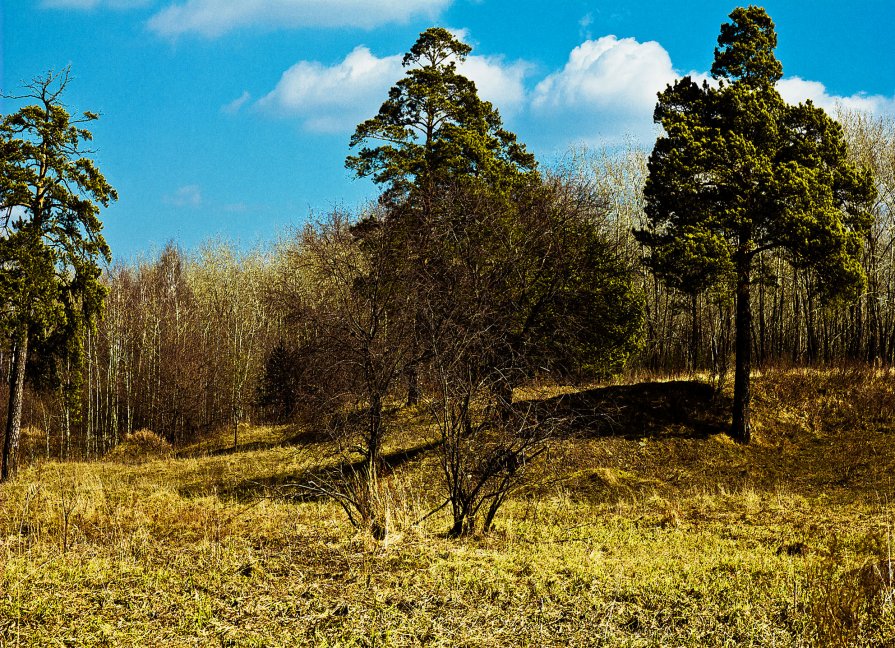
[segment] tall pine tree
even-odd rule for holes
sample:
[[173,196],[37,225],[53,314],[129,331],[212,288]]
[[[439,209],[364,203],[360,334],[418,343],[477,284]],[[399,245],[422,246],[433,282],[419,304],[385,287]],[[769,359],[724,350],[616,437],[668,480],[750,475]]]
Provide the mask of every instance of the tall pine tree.
[[713,284],[731,285],[736,295],[736,348],[732,438],[745,444],[750,440],[751,305],[750,301],[753,261],[763,250],[783,249],[796,266],[817,268],[825,276],[824,297],[854,293],[864,279],[858,256],[872,220],[868,207],[875,193],[871,173],[850,163],[841,127],[811,101],[794,106],[784,103],[776,87],[783,70],[774,53],[777,42],[774,24],[762,7],[736,8],[721,28],[711,73],[718,85],[697,84],[688,76],[661,91],[653,119],[664,128],[648,161],[649,174],[645,188],[647,229],[636,234],[650,248],[649,264],[670,283],[692,293]]
[[[457,65],[465,60],[472,49],[444,28],[432,27],[421,33],[402,61],[407,72],[390,90],[377,115],[359,124],[350,140],[350,146],[360,150],[346,158],[346,166],[360,177],[370,177],[384,188],[379,201],[388,208],[391,235],[413,253],[426,247],[434,205],[442,192],[457,190],[481,190],[506,196],[521,187],[537,186],[540,182],[535,159],[517,140],[515,134],[503,128],[499,112],[491,103],[481,100],[474,82],[458,72]],[[414,357],[407,365],[408,404],[415,404],[419,398],[418,366],[429,353],[418,338]],[[410,261],[422,266],[426,260],[418,258]],[[418,326],[413,336],[419,338],[421,333]]]
[[70,77],[67,69],[60,74],[48,74],[27,86],[25,93],[12,99],[32,102],[0,121],[0,286],[3,302],[0,322],[12,345],[13,357],[7,418],[0,469],[0,481],[8,479],[14,469],[20,435],[24,385],[30,349],[38,342],[46,352],[77,359],[82,331],[91,325],[102,307],[105,290],[100,281],[100,261],[109,261],[110,251],[101,234],[100,206],[106,206],[118,196],[88,156],[84,146],[93,136],[83,125],[97,119],[97,114],[86,112],[74,120],[60,100]]
[[536,168],[535,158],[517,140],[515,134],[504,129],[498,110],[490,103],[479,98],[475,83],[457,71],[457,65],[465,60],[472,49],[444,28],[433,27],[424,31],[402,60],[407,73],[390,90],[377,115],[359,124],[350,140],[351,147],[361,147],[358,153],[346,158],[346,166],[361,177],[369,177],[386,188],[382,198],[392,202],[415,193],[427,202],[441,183],[454,183],[460,178],[479,178],[493,187],[503,187]]

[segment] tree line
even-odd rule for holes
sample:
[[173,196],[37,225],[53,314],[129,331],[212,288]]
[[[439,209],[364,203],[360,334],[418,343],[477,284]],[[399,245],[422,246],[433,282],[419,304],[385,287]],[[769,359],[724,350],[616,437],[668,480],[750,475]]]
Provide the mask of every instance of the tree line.
[[[324,432],[344,449],[344,462],[305,485],[338,499],[353,522],[383,533],[379,495],[383,443],[404,403],[428,418],[435,434],[455,535],[490,526],[499,506],[562,422],[560,414],[513,400],[514,388],[532,381],[573,382],[605,379],[625,369],[661,373],[703,372],[722,390],[734,373],[734,438],[748,442],[748,377],[751,364],[864,362],[888,366],[895,362],[895,222],[895,123],[890,119],[842,112],[836,122],[810,103],[788,107],[773,87],[781,75],[773,24],[761,8],[736,9],[721,30],[713,68],[714,86],[684,78],[660,93],[655,118],[664,130],[651,153],[637,148],[572,152],[553,168],[544,170],[456,66],[471,50],[444,28],[425,30],[404,58],[405,71],[375,116],[357,126],[345,166],[382,187],[379,202],[354,214],[338,211],[318,217],[264,251],[244,252],[216,243],[188,255],[171,244],[157,258],[98,271],[107,253],[95,214],[116,195],[77,147],[90,134],[55,108],[66,78],[35,81],[27,97],[49,99],[4,120],[4,335],[3,363],[8,389],[7,445],[17,446],[17,416],[29,432],[22,452],[68,458],[101,456],[133,431],[146,427],[180,445],[226,427],[238,446],[240,422],[297,422]],[[56,206],[40,212],[42,150],[56,145],[64,177]],[[26,117],[55,126],[28,148],[19,144]]]
[[[171,244],[154,259],[110,268],[101,279],[108,289],[103,316],[87,336],[80,402],[66,406],[66,384],[47,391],[35,381],[24,400],[25,426],[50,432],[51,444],[41,443],[41,451],[55,457],[94,457],[103,454],[129,432],[146,427],[181,443],[239,420],[287,420],[296,413],[297,376],[290,371],[298,361],[285,339],[293,323],[281,304],[303,285],[291,270],[298,262],[302,232],[297,230],[268,250],[241,251],[225,243],[210,243],[198,251],[186,253]],[[861,263],[867,275],[866,289],[844,304],[822,304],[816,286],[824,277],[792,265],[780,252],[762,252],[757,261],[760,279],[753,286],[754,319],[751,336],[756,365],[826,365],[855,362],[884,367],[895,365],[895,129],[893,120],[846,113],[838,117],[845,129],[853,156],[871,162],[880,190],[874,209],[874,224],[862,250]],[[633,284],[643,303],[641,342],[632,352],[625,367],[635,373],[684,374],[693,371],[724,378],[730,370],[733,335],[733,301],[716,290],[693,295],[666,286],[650,269],[639,265],[645,250],[630,232],[645,227],[640,190],[646,174],[647,151],[634,148],[622,151],[573,151],[557,172],[588,184],[599,205],[599,226],[612,251],[635,268]],[[4,385],[8,387],[13,354],[8,346],[3,351]],[[406,376],[401,376],[401,397],[406,398]],[[347,223],[352,214],[336,214]]]

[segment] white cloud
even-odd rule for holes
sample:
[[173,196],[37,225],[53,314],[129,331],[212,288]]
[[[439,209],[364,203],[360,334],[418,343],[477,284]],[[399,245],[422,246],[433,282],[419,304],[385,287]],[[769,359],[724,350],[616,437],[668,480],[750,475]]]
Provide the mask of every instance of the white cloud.
[[459,72],[474,82],[481,98],[490,102],[503,113],[512,113],[520,109],[526,101],[525,77],[531,72],[532,65],[523,61],[518,61],[506,63],[502,57],[487,57],[471,55],[458,68]]
[[372,54],[368,48],[359,46],[346,56],[343,61],[333,66],[326,66],[316,61],[300,61],[284,72],[276,87],[256,103],[260,109],[285,117],[298,117],[308,130],[327,132],[347,132],[363,119],[372,116],[386,96],[388,88],[403,74],[400,55],[379,58]]
[[[514,120],[523,140],[547,149],[563,149],[571,144],[613,145],[632,140],[650,146],[660,129],[651,120],[659,92],[682,75],[674,68],[668,52],[657,42],[644,42],[610,35],[584,42],[572,50],[564,67],[547,75],[530,90],[527,86],[533,67],[525,61],[507,61],[500,57],[469,56],[458,70],[475,81],[481,95]],[[349,134],[360,121],[376,114],[390,87],[405,74],[400,55],[378,57],[360,45],[334,66],[314,61],[300,61],[284,72],[275,88],[254,104],[264,112],[298,120],[305,130]],[[895,115],[895,98],[860,94],[849,97],[831,96],[822,84],[793,77],[780,81],[780,92],[789,101],[811,100],[830,110],[840,107]],[[695,82],[717,84],[706,72],[688,72]],[[246,92],[225,108],[236,112],[250,99]]]
[[455,38],[461,42],[468,44],[473,45],[471,38],[470,32],[468,28],[456,28],[446,27],[447,31]]
[[240,109],[251,99],[251,95],[248,91],[244,91],[239,97],[221,107],[221,112],[229,115],[233,115],[239,112]]
[[658,43],[653,41],[641,43],[632,38],[619,39],[611,34],[595,40],[587,40],[573,50],[564,68],[547,76],[535,87],[532,103],[533,113],[544,121],[551,120],[569,139],[588,142],[621,140],[629,136],[647,140],[655,133],[651,117],[657,98],[657,93],[679,76],[674,70],[668,52]]
[[[371,53],[367,47],[359,46],[346,56],[344,60],[330,67],[315,61],[300,61],[284,72],[276,87],[256,103],[261,110],[284,117],[298,117],[306,129],[319,132],[350,132],[357,123],[376,114],[381,103],[386,99],[389,88],[405,74],[401,63],[403,56],[399,54],[380,58]],[[474,81],[482,97],[511,112],[521,107],[525,101],[524,78],[530,68],[529,64],[522,62],[505,63],[501,58],[470,56],[458,69]]]
[[880,116],[886,115],[895,116],[895,96],[890,97],[860,93],[848,96],[830,95],[823,83],[815,81],[806,80],[799,77],[787,77],[778,82],[778,89],[782,97],[789,103],[793,104],[810,100],[816,105],[833,114],[840,109],[869,113]]
[[592,38],[590,27],[592,26],[594,22],[592,13],[588,13],[579,20],[579,32],[582,39],[589,40]]
[[192,184],[183,186],[177,189],[173,194],[167,195],[163,198],[163,202],[168,205],[180,208],[188,207],[193,208],[199,207],[203,203],[203,198],[201,188],[197,185]]
[[186,33],[196,33],[206,37],[216,37],[241,27],[287,28],[304,27],[352,27],[371,28],[379,25],[397,22],[401,23],[418,16],[434,17],[453,0],[187,0],[183,3],[169,5],[151,18],[149,28],[162,35],[174,37]]

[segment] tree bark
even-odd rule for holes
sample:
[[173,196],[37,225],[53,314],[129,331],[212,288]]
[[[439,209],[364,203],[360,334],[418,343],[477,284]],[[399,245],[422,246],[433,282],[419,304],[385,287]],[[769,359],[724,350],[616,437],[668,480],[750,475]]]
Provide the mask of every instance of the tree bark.
[[382,428],[382,398],[380,393],[372,393],[370,396],[370,402],[368,412],[368,421],[367,444],[365,462],[365,477],[371,484],[375,482],[377,478],[377,473],[381,456]]
[[367,454],[365,461],[363,478],[366,495],[360,499],[361,503],[365,500],[366,511],[361,512],[362,516],[367,518],[371,532],[375,540],[384,540],[386,536],[386,528],[379,518],[379,511],[376,501],[378,490],[378,476],[381,459],[382,425],[382,399],[380,393],[372,393],[369,408],[369,423],[367,445]]
[[750,286],[750,268],[748,262],[743,264],[739,271],[736,293],[736,335],[733,413],[731,436],[736,442],[745,444],[749,443],[751,435],[750,408],[750,382],[752,345],[751,336],[751,326],[752,322]]
[[419,376],[417,361],[415,360],[407,364],[406,368],[407,386],[407,397],[406,402],[407,406],[414,406],[418,404],[420,399]]
[[759,321],[758,362],[760,367],[764,365],[767,359],[767,329],[766,318],[765,301],[766,281],[767,277],[765,269],[764,254],[759,256],[760,270],[759,293]]
[[689,344],[688,359],[689,369],[691,373],[695,373],[699,365],[699,349],[701,341],[698,302],[698,293],[694,292],[690,296],[691,301],[690,306],[691,307],[690,318],[691,327]]
[[0,482],[6,482],[15,472],[21,429],[21,422],[26,364],[28,348],[28,335],[26,331],[19,333],[16,340],[13,358],[13,365],[10,382],[7,422],[0,464]]

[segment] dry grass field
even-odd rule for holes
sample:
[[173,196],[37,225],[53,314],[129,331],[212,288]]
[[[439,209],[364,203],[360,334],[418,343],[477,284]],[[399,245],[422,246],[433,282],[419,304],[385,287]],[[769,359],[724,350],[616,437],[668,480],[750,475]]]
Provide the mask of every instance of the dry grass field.
[[557,439],[527,489],[516,494],[499,513],[493,533],[449,540],[447,511],[424,517],[442,501],[437,456],[418,411],[402,411],[386,448],[393,468],[384,481],[388,534],[383,543],[353,529],[336,503],[304,496],[296,486],[308,472],[337,460],[332,447],[308,430],[256,427],[243,430],[240,448],[229,451],[230,432],[167,456],[120,451],[102,463],[34,463],[0,491],[0,646],[895,646],[895,591],[890,564],[895,523],[894,443],[895,376],[880,372],[783,370],[755,376],[753,445],[736,446],[722,433],[727,405],[703,385],[686,380],[642,382],[588,389],[516,394],[524,398],[558,398],[571,411],[590,413]]

